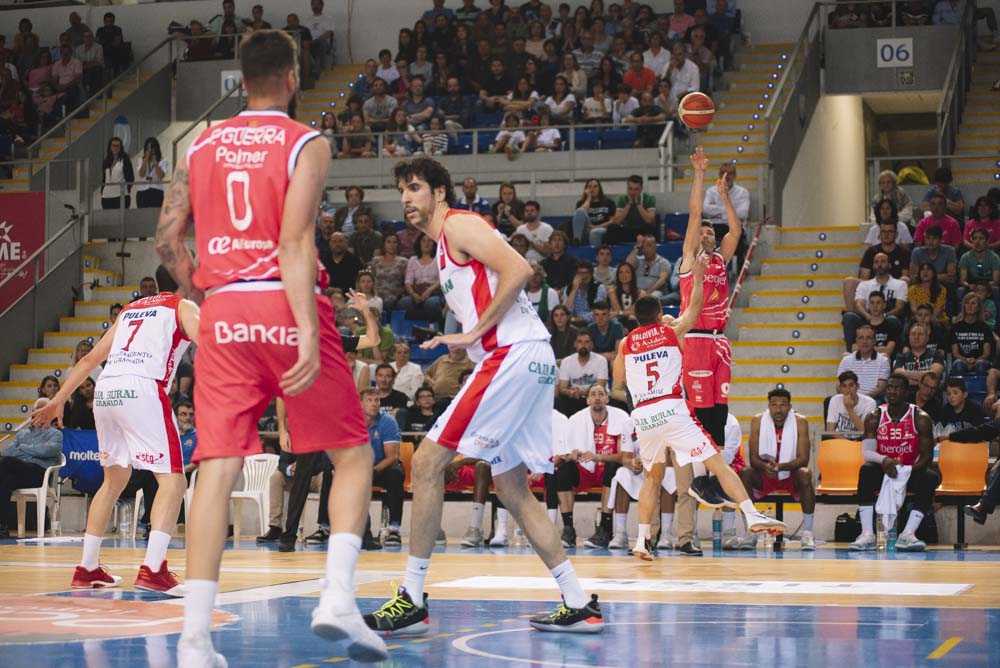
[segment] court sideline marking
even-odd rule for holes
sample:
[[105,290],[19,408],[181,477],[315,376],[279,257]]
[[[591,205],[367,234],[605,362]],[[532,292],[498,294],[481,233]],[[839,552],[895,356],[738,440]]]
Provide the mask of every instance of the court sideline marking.
[[962,641],[963,637],[953,637],[946,640],[937,648],[926,656],[927,659],[934,660],[942,658],[952,649]]

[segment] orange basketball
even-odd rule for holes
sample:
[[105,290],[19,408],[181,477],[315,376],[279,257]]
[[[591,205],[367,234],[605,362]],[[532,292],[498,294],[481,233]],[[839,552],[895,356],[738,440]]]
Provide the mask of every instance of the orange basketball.
[[690,92],[681,99],[678,110],[679,119],[690,129],[699,130],[706,128],[714,118],[715,107],[711,98],[702,92]]

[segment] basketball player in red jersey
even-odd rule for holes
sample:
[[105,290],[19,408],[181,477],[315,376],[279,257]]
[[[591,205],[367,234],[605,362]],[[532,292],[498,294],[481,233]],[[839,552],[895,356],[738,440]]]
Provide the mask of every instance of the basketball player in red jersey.
[[[329,640],[347,639],[349,657],[363,662],[385,659],[385,644],[365,624],[354,601],[352,581],[368,510],[373,455],[352,374],[346,364],[331,304],[320,293],[329,281],[319,265],[315,241],[315,217],[331,159],[328,145],[316,131],[289,119],[285,111],[298,88],[296,47],[283,31],[260,30],[245,38],[239,48],[243,82],[248,94],[248,110],[203,132],[188,150],[186,161],[178,166],[166,195],[157,232],[157,251],[184,291],[204,291],[195,396],[199,411],[199,442],[193,458],[200,464],[189,529],[184,631],[177,646],[180,666],[226,666],[226,660],[214,651],[208,634],[226,531],[229,496],[246,457],[261,452],[256,420],[275,396],[284,398],[295,454],[326,451],[337,471],[329,499],[331,524],[325,584],[310,626],[315,633]],[[196,270],[184,246],[185,231],[193,221],[200,264]]]
[[865,428],[862,442],[864,462],[859,473],[858,487],[859,513],[863,533],[848,547],[852,551],[875,550],[877,545],[874,530],[875,497],[886,475],[895,479],[908,468],[906,491],[914,494],[915,507],[897,541],[896,549],[900,551],[924,551],[926,543],[916,538],[915,533],[926,513],[931,510],[935,492],[941,481],[940,475],[928,466],[933,460],[934,437],[931,418],[922,410],[909,402],[909,380],[901,373],[893,373],[888,379],[886,391],[887,403],[870,412],[865,418]]
[[529,620],[536,630],[593,634],[603,629],[603,618],[596,596],[586,596],[566,555],[556,529],[529,490],[527,472],[552,473],[552,411],[556,365],[548,334],[522,289],[533,270],[490,223],[477,214],[452,208],[456,198],[450,175],[443,165],[427,157],[397,164],[394,172],[407,221],[437,243],[436,261],[445,298],[462,327],[462,333],[435,337],[423,347],[446,345],[465,348],[476,364],[471,376],[427,434],[413,458],[413,497],[410,548],[404,584],[386,604],[365,618],[370,626],[384,636],[413,636],[428,632],[429,616],[424,584],[442,513],[445,470],[457,453],[490,462],[496,493],[555,577],[563,595],[563,604],[555,613]]
[[[710,165],[700,146],[691,157],[694,174],[689,206],[689,217],[679,269],[682,313],[688,308],[693,283],[692,269],[695,259],[703,253],[710,258],[704,277],[704,307],[692,330],[685,336],[684,385],[687,399],[699,420],[719,448],[725,443],[725,427],[728,417],[728,400],[731,378],[731,347],[724,333],[728,320],[729,284],[727,267],[736,251],[742,232],[740,220],[730,200],[728,183],[723,176],[717,181],[717,189],[724,203],[729,230],[716,249],[715,230],[710,222],[702,219],[706,171]],[[690,485],[695,497],[708,505],[734,505],[722,492],[718,484],[708,485],[708,478],[700,478]],[[689,473],[678,471],[679,495],[687,496]],[[678,519],[682,521],[686,513],[686,500],[679,498]]]
[[174,293],[177,285],[162,266],[155,272],[160,294],[131,302],[89,354],[76,364],[60,390],[47,405],[32,413],[32,421],[37,427],[57,420],[61,427],[64,403],[97,366],[107,361],[95,388],[94,411],[104,480],[89,509],[81,562],[74,571],[73,589],[115,587],[123,581],[98,563],[102,539],[118,498],[129,481],[133,468],[152,471],[159,487],[150,511],[151,527],[145,558],[134,583],[136,588],[181,597],[184,589],[167,567],[166,553],[186,489],[178,428],[167,396],[178,362],[193,339],[197,343],[199,306]]

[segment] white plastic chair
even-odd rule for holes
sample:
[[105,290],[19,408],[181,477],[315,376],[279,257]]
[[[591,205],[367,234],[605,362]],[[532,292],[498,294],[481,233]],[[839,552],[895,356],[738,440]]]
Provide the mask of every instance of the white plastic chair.
[[266,532],[267,513],[269,498],[269,477],[278,469],[278,455],[270,454],[260,454],[245,458],[243,469],[244,486],[243,490],[231,492],[231,502],[235,502],[233,512],[234,541],[239,540],[240,534],[242,501],[253,500],[257,504],[259,516],[259,536]]
[[57,471],[66,465],[65,454],[60,454],[60,464],[49,467],[45,469],[41,486],[33,488],[12,489],[11,500],[16,502],[17,506],[18,538],[23,538],[25,534],[25,527],[26,505],[29,500],[35,500],[37,508],[37,528],[38,538],[43,538],[45,533],[44,526],[45,513],[50,493],[53,500],[53,522],[58,520],[60,497],[60,489]]

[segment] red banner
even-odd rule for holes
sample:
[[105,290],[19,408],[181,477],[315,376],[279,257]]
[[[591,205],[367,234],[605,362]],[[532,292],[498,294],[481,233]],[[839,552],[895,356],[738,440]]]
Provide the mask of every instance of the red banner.
[[[22,263],[45,243],[45,206],[46,202],[44,193],[8,193],[0,195],[0,282],[7,278]],[[33,264],[21,271],[16,278],[0,288],[0,313],[4,312],[34,285]],[[40,267],[40,273],[45,269]]]

